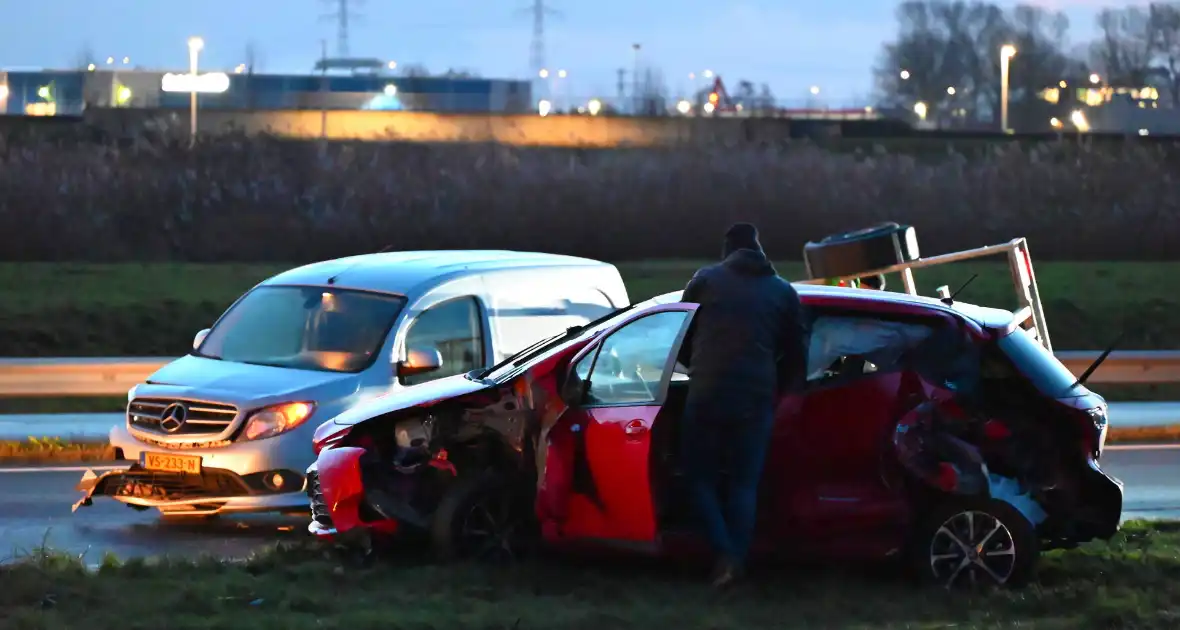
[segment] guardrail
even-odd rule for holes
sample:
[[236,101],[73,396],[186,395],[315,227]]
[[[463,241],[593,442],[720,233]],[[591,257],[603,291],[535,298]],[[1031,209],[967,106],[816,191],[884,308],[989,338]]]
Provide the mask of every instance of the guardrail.
[[[153,357],[135,358],[0,358],[0,396],[49,397],[97,396],[124,396],[132,386],[145,380],[153,372],[173,359]],[[1098,384],[1152,384],[1180,382],[1180,350],[1160,351],[1128,351],[1112,353],[1087,382]],[[1074,374],[1081,374],[1099,356],[1099,352],[1063,351],[1055,354]]]

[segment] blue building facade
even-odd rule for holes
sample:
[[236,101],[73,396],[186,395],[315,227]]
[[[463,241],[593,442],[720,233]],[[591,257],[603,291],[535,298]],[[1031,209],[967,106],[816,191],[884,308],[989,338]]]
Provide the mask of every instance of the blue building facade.
[[[245,110],[398,110],[464,113],[523,113],[533,109],[530,81],[515,80],[433,77],[398,77],[378,75],[290,75],[230,74],[230,88],[224,94],[199,94],[199,106],[203,108]],[[88,107],[164,108],[188,109],[190,94],[163,92],[161,88],[162,72],[131,70],[101,70],[94,71],[0,71],[0,93],[0,114],[61,115],[78,114]]]

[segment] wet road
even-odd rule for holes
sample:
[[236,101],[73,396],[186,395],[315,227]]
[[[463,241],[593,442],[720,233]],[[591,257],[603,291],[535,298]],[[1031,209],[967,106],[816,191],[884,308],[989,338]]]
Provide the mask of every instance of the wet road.
[[[54,548],[82,555],[89,562],[98,563],[106,551],[125,557],[165,554],[176,555],[212,554],[239,558],[274,541],[306,539],[306,517],[256,516],[225,517],[204,523],[180,524],[161,522],[155,511],[138,512],[111,500],[96,500],[92,506],[71,514],[70,507],[81,495],[72,488],[82,475],[82,469],[42,469],[18,472],[0,468],[0,562],[45,543]],[[1112,447],[1103,458],[1103,467],[1127,485],[1123,518],[1180,518],[1180,445],[1154,445],[1150,447]]]

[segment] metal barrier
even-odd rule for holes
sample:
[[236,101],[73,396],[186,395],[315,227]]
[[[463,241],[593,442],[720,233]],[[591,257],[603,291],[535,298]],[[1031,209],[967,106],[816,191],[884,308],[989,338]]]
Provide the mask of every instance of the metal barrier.
[[[124,396],[131,387],[144,381],[149,375],[172,359],[145,357],[141,358],[0,358],[0,396],[49,397],[97,396]],[[1087,382],[1096,384],[1155,384],[1180,382],[1180,351],[1135,351],[1113,352]],[[1057,353],[1058,358],[1075,374],[1081,374],[1101,354],[1096,352],[1066,351]]]

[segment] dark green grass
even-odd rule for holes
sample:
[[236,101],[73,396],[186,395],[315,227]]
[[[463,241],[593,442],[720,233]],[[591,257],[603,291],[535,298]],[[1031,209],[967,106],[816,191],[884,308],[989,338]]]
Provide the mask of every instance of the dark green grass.
[[[306,545],[263,554],[237,564],[211,560],[119,561],[113,558],[73,558],[37,551],[0,570],[0,626],[7,630],[264,629],[471,628],[602,630],[629,628],[977,628],[1010,627],[1070,630],[1109,628],[1175,628],[1180,622],[1180,535],[1176,523],[1129,524],[1113,541],[1046,555],[1036,582],[1026,589],[956,593],[916,587],[887,570],[858,567],[770,569],[755,573],[745,587],[721,599],[708,590],[698,573],[653,563],[588,561],[536,562],[505,568],[430,565],[411,552],[368,568],[346,566],[334,555]],[[101,565],[95,572],[83,569],[86,561]]]

